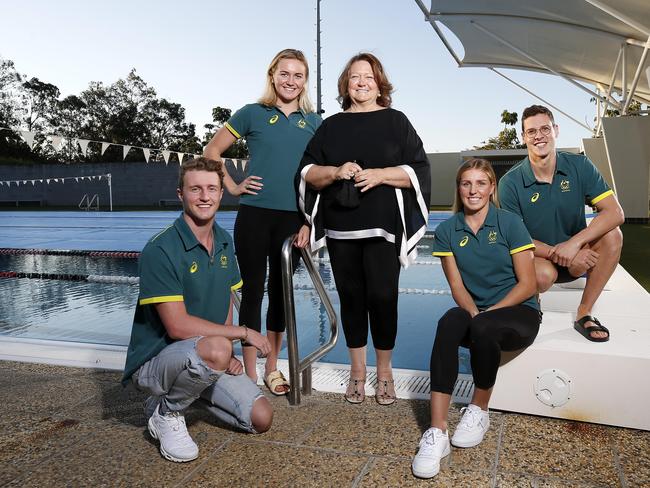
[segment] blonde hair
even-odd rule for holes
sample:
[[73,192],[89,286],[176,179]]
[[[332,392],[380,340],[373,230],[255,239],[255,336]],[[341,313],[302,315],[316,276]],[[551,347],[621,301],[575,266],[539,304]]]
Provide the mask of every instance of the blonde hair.
[[474,158],[467,161],[459,167],[456,176],[456,189],[454,203],[452,209],[453,213],[464,211],[464,206],[461,198],[459,189],[461,178],[464,172],[469,170],[476,169],[483,171],[487,175],[489,180],[494,186],[494,190],[490,198],[490,203],[494,204],[497,207],[499,207],[496,176],[492,166],[490,162],[484,159]]
[[308,94],[309,68],[305,55],[300,50],[292,49],[284,49],[275,55],[268,67],[264,95],[257,101],[261,104],[272,107],[276,105],[278,97],[273,82],[273,76],[281,59],[294,59],[302,63],[305,68],[305,83],[298,99],[298,103],[300,110],[306,113],[314,112],[314,108]]
[[189,159],[182,163],[179,170],[179,174],[178,189],[181,190],[183,189],[185,174],[190,171],[205,171],[217,173],[222,188],[223,186],[224,172],[223,163],[218,160],[214,160],[204,157],[199,157],[197,158]]

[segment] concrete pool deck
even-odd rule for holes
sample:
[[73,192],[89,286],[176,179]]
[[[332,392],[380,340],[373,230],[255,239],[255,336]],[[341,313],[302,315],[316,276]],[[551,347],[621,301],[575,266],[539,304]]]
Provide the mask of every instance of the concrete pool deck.
[[[197,486],[335,486],[339,487],[408,486],[536,487],[650,487],[650,432],[509,413],[491,412],[491,428],[482,445],[467,450],[455,449],[443,462],[440,474],[430,481],[417,480],[410,474],[410,463],[422,431],[428,427],[428,401],[400,400],[390,407],[381,407],[370,397],[360,406],[346,404],[341,394],[319,393],[304,397],[300,406],[290,406],[286,397],[273,397],[265,390],[276,411],[272,430],[262,435],[239,434],[211,421],[201,410],[191,409],[187,416],[189,430],[201,448],[198,460],[183,465],[165,461],[147,432],[142,408],[143,394],[120,386],[117,372],[0,361],[0,387],[5,401],[0,431],[0,486]],[[459,419],[459,405],[452,405],[449,425],[454,426]]]

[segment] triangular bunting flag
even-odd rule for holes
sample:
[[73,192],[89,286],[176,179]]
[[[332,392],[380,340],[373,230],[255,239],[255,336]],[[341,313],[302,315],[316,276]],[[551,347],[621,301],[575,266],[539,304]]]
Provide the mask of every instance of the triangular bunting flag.
[[184,155],[184,153],[179,152],[175,153],[177,154],[179,165],[182,164],[183,159]]
[[31,180],[32,186],[35,186],[35,180]]
[[56,135],[50,135],[49,138],[53,149],[58,150],[61,148],[62,142],[63,137]]
[[26,185],[27,184],[27,180],[23,180],[23,184]]
[[34,142],[34,133],[30,131],[19,131],[19,133],[21,137],[29,147],[31,149],[33,148]]
[[172,151],[165,150],[160,151],[162,152],[165,163],[166,164],[168,164],[169,159],[171,152]]
[[241,161],[242,165],[242,171],[245,172],[246,172],[246,168],[248,161],[249,160],[243,160]]
[[123,160],[125,159],[132,146],[123,145]]
[[90,141],[85,139],[77,139],[77,143],[78,143],[81,149],[83,155],[86,156],[87,152],[88,145]]
[[101,155],[104,155],[105,152],[111,144],[106,142],[102,142],[101,151]]
[[76,183],[77,182],[79,181],[79,178],[77,177],[74,178]]
[[53,181],[57,183],[59,182],[59,179],[58,178],[54,178]]
[[150,149],[146,148],[144,148],[142,149],[144,154],[145,160],[148,164],[149,163],[150,157]]

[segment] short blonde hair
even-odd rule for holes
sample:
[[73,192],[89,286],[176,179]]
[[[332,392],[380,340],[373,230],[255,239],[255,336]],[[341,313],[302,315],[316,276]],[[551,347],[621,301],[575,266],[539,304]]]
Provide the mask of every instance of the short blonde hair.
[[210,158],[202,157],[190,159],[183,162],[180,167],[179,174],[178,189],[181,190],[183,189],[185,174],[190,171],[204,171],[213,172],[217,174],[219,178],[220,185],[223,189],[224,170],[222,161],[209,159]]
[[497,182],[495,173],[490,162],[484,159],[478,158],[474,158],[467,161],[459,167],[456,176],[456,188],[454,202],[452,209],[454,213],[465,210],[460,195],[459,186],[463,173],[469,170],[476,169],[483,171],[487,175],[489,180],[494,186],[494,190],[490,198],[490,203],[494,204],[497,208],[499,205],[497,191]]
[[309,113],[314,112],[314,108],[308,94],[309,68],[305,55],[300,50],[292,49],[284,49],[275,55],[268,67],[264,95],[257,101],[261,104],[272,107],[276,105],[278,97],[273,82],[273,76],[281,59],[294,59],[302,63],[305,68],[305,83],[298,99],[299,109],[305,113]]

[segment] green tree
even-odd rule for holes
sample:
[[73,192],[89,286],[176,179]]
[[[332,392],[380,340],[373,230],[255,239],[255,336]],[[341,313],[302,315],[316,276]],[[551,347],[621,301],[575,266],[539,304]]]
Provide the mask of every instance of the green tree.
[[501,121],[504,125],[504,128],[494,137],[489,138],[487,141],[483,141],[482,145],[474,146],[474,150],[490,150],[513,149],[523,148],[526,146],[521,143],[518,137],[516,125],[518,121],[518,114],[515,112],[510,112],[507,110],[503,110],[501,114]]
[[32,78],[22,84],[23,92],[22,99],[25,107],[24,122],[26,129],[30,131],[46,131],[50,129],[49,122],[56,106],[60,95],[60,90],[54,85],[49,83],[43,82],[37,78]]
[[[132,69],[126,77],[111,84],[91,82],[86,90],[59,100],[60,92],[58,88],[35,77],[26,81],[15,69],[13,62],[0,58],[0,126],[15,129],[25,129],[36,132],[35,146],[31,151],[14,131],[0,131],[0,154],[18,159],[66,162],[81,161],[122,160],[122,148],[112,145],[103,156],[97,144],[91,144],[84,155],[75,140],[84,139],[109,142],[116,144],[200,154],[202,146],[194,124],[185,121],[185,109],[179,104],[157,96],[156,91]],[[65,138],[66,144],[57,152],[46,142],[46,134],[58,134]],[[126,160],[142,160],[142,152],[131,151]],[[222,109],[227,112],[213,114],[220,120],[231,115],[229,109]]]
[[[15,69],[14,63],[10,60],[0,57],[0,127],[15,129],[20,127],[24,111],[21,100],[21,96],[23,76]],[[19,159],[23,159],[29,157],[30,151],[26,144],[23,143],[21,138],[14,132],[9,130],[0,130],[0,154],[6,158]]]
[[[203,138],[203,144],[207,145],[217,131],[223,127],[226,122],[230,119],[232,113],[231,109],[218,106],[212,109],[213,124],[205,124],[204,127],[206,131]],[[226,158],[245,159],[249,158],[249,151],[246,143],[245,138],[239,138],[221,155]]]
[[[637,100],[632,100],[627,110],[627,116],[639,116],[640,114],[639,112],[644,109],[643,104]],[[617,109],[607,108],[602,116],[609,117],[615,117],[620,116],[620,111]],[[596,103],[596,98],[591,96],[590,101],[592,103]],[[650,105],[646,105],[645,109],[649,109]],[[596,117],[594,117],[594,121],[596,121]]]
[[20,92],[22,85],[22,77],[16,70],[14,64],[11,60],[4,59],[0,57],[0,126],[5,127],[17,127],[20,123],[22,115],[22,109],[20,97]]

